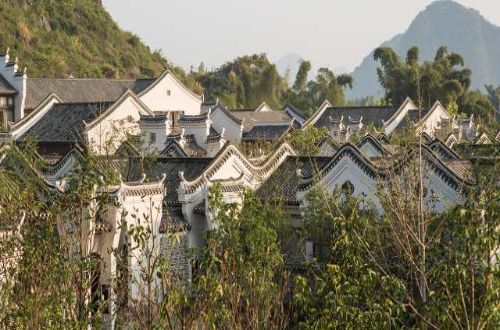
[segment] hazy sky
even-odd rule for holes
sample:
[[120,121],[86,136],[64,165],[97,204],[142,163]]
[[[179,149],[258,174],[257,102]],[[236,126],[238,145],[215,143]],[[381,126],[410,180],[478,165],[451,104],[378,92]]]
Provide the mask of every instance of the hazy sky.
[[[103,0],[105,6],[121,27],[137,34],[153,49],[162,49],[167,58],[174,63],[187,68],[191,65],[197,66],[202,61],[210,68],[219,65],[240,55],[265,52],[271,60],[276,60],[289,53],[296,53],[312,61],[315,67],[328,66],[333,69],[340,68],[351,70],[361,62],[362,58],[381,43],[406,30],[414,17],[433,0],[175,0]],[[500,26],[500,0],[457,0],[462,4],[476,9],[492,23]]]

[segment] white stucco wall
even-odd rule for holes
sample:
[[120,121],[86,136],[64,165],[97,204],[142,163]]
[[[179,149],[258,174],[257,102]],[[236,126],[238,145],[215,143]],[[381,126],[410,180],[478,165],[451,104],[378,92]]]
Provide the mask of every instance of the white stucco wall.
[[154,125],[146,123],[139,122],[139,126],[141,138],[142,148],[145,150],[156,152],[160,152],[164,150],[167,137],[170,134],[171,130],[170,122],[168,120],[162,125]]
[[[377,184],[378,180],[373,179],[358,167],[349,157],[345,156],[337,164],[326,176],[321,179],[319,183],[330,195],[337,187],[339,190],[344,182],[349,181],[353,184],[354,188],[353,196],[363,197],[365,201],[374,205],[379,213],[382,214],[382,208],[377,190]],[[455,205],[463,203],[465,199],[464,196],[448,185],[440,176],[435,173],[433,169],[426,165],[424,172],[424,186],[428,192],[425,198],[425,205],[428,210],[434,212],[442,212]],[[297,196],[299,200],[302,200],[302,208],[308,207],[305,198],[307,192],[298,192]],[[402,173],[399,177],[392,178],[391,182],[401,180],[402,186],[407,179]]]
[[409,110],[414,109],[416,109],[416,107],[411,101],[407,100],[401,105],[401,106],[395,114],[395,116],[389,120],[389,121],[385,127],[385,134],[390,135],[396,128],[399,124],[407,115]]
[[87,130],[87,139],[90,149],[96,154],[102,155],[113,154],[126,138],[128,133],[134,135],[139,134],[139,128],[137,123],[139,119],[139,113],[146,114],[144,110],[133,98],[129,96],[122,102],[107,116],[99,123]]
[[224,138],[230,141],[235,144],[239,144],[241,142],[243,126],[238,124],[227,116],[222,110],[216,108],[211,114],[210,118],[212,122],[212,127],[220,133],[224,127],[225,131]]
[[433,107],[425,117],[423,120],[423,125],[424,123],[425,130],[429,135],[433,136],[435,130],[439,125],[441,121],[442,117],[443,118],[449,119],[450,118],[446,111],[441,104],[435,104]]
[[189,115],[200,115],[202,99],[194,95],[189,91],[173,77],[171,73],[168,73],[160,79],[152,88],[139,96],[142,102],[143,102],[153,111],[184,111],[184,114]]

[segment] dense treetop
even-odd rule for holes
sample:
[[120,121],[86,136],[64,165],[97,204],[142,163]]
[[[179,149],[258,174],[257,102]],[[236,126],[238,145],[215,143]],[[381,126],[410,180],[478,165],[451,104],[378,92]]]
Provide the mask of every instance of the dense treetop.
[[494,114],[495,110],[486,96],[477,91],[470,91],[472,71],[465,64],[461,55],[449,52],[445,46],[439,48],[433,61],[421,61],[419,57],[419,48],[413,47],[409,49],[404,60],[397,55],[393,49],[384,47],[376,49],[374,53],[374,59],[380,62],[380,66],[377,70],[379,80],[385,91],[385,100],[394,105],[400,105],[408,96],[424,109],[428,109],[432,104],[438,100],[452,113],[457,110],[466,115],[474,114],[489,122]]

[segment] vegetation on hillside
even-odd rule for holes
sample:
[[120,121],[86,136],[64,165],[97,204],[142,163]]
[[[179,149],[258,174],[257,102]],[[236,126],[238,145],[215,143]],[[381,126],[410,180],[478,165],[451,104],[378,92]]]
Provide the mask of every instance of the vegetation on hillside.
[[147,77],[159,75],[168,64],[159,51],[152,52],[135,34],[122,31],[97,0],[35,0],[1,0],[0,5],[0,19],[2,23],[2,31],[0,35],[0,49],[4,50],[10,47],[11,55],[19,58],[21,66],[26,66],[31,77],[63,77],[69,75],[77,77],[110,77],[114,78]]

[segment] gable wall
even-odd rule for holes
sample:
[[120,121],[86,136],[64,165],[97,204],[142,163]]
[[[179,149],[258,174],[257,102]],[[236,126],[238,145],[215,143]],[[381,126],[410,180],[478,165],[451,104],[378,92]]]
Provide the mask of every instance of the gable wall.
[[99,123],[87,131],[87,141],[90,149],[95,153],[100,155],[113,154],[126,138],[128,133],[134,135],[139,134],[138,122],[140,113],[146,114],[142,108],[130,97],[128,97],[110,114]]
[[140,96],[140,99],[153,111],[184,111],[184,114],[189,115],[196,115],[200,114],[202,101],[190,93],[173,78],[171,74],[167,74],[164,78],[155,85],[151,90]]
[[449,117],[444,108],[440,105],[436,105],[434,109],[428,114],[427,115],[423,124],[424,124],[425,129],[431,136],[433,135],[436,128],[440,124],[441,120],[441,118],[445,118],[449,119]]
[[412,102],[406,102],[401,109],[399,109],[396,116],[393,121],[388,124],[385,128],[385,134],[389,135],[390,134],[394,131],[401,121],[405,118],[408,113],[408,111],[414,108],[414,106]]
[[215,109],[211,115],[210,118],[212,122],[212,127],[220,133],[224,127],[225,131],[224,138],[230,141],[235,144],[239,144],[241,142],[242,134],[242,127],[231,119],[221,110]]

